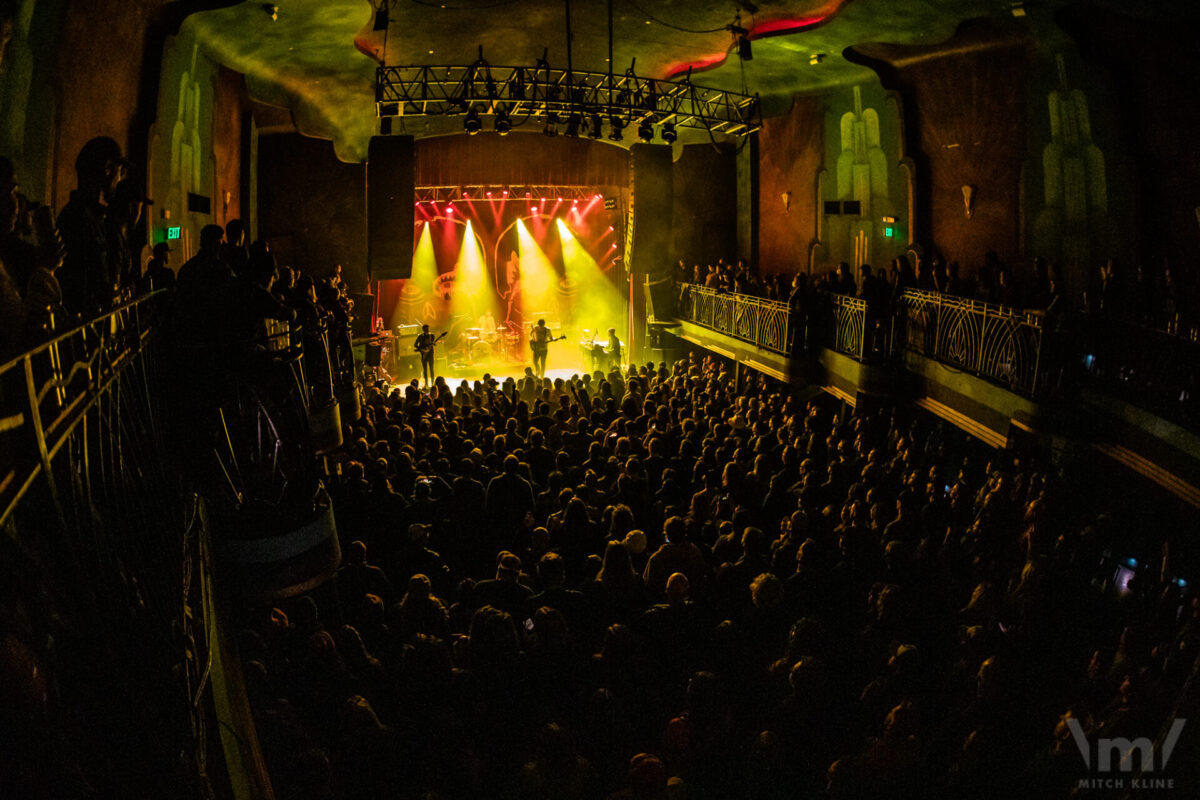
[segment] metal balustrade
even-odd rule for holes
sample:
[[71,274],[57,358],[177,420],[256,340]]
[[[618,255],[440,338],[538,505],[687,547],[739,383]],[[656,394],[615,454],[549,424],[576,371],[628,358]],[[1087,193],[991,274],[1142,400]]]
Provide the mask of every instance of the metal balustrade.
[[[811,299],[820,306],[816,315],[807,314],[809,325],[815,320],[819,330],[809,332],[809,340],[858,360],[885,357],[901,347],[1004,385],[1018,393],[1031,397],[1041,389],[1044,312],[1018,309],[931,292],[905,290],[895,301],[890,326],[885,315],[870,316],[866,300],[850,296],[817,291]],[[791,334],[804,320],[785,303],[740,294],[722,293],[687,283],[681,291],[681,316],[696,324],[777,353],[789,354]]]
[[35,662],[68,701],[46,705],[28,735],[55,727],[78,733],[34,740],[63,764],[81,758],[104,769],[85,768],[69,780],[94,782],[96,792],[187,797],[211,796],[200,779],[185,791],[176,780],[185,757],[192,776],[205,776],[210,712],[203,700],[210,672],[207,631],[198,612],[201,580],[207,567],[193,496],[182,488],[164,432],[166,365],[161,333],[165,294],[157,292],[120,305],[0,364],[0,580],[11,600],[37,612],[28,617],[28,630],[13,629]]
[[867,303],[862,299],[845,295],[821,292],[818,296],[827,309],[826,322],[828,336],[822,338],[830,349],[857,359],[861,360],[867,351],[868,332]]
[[697,285],[685,284],[681,293],[681,314],[690,321],[770,351],[787,355],[790,350],[791,333],[789,307],[786,303],[739,294],[720,293]]
[[1044,312],[1018,309],[934,292],[907,290],[900,295],[893,317],[895,337],[909,350],[1002,384],[1020,394],[1032,396],[1041,389],[1040,373],[1044,328]]

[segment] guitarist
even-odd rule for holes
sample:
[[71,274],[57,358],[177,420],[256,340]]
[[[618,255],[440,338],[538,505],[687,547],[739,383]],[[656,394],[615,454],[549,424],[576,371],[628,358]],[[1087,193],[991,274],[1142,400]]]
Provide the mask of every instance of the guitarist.
[[540,378],[544,377],[548,352],[548,344],[554,341],[553,334],[546,325],[544,319],[539,319],[536,326],[531,329],[530,340],[530,346],[533,354],[534,372]]
[[434,368],[434,351],[436,342],[446,335],[445,333],[435,337],[430,331],[429,325],[423,325],[421,334],[416,337],[414,344],[414,350],[420,354],[422,367],[423,378],[428,386],[432,386],[435,379]]

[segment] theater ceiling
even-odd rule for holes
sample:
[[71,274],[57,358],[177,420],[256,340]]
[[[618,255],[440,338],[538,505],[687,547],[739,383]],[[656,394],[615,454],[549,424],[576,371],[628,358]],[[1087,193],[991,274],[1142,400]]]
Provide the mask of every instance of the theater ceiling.
[[[376,126],[374,99],[375,70],[385,51],[388,65],[467,65],[476,58],[481,46],[484,58],[494,65],[532,65],[544,54],[555,69],[567,66],[566,4],[557,0],[391,0],[386,31],[377,24],[377,0],[286,0],[249,1],[192,15],[186,22],[213,60],[246,75],[249,92],[258,101],[288,108],[301,133],[332,140],[343,160],[361,160]],[[785,112],[794,94],[818,93],[874,77],[858,53],[895,52],[895,46],[913,46],[924,52],[952,40],[963,22],[985,20],[1016,35],[1054,31],[1054,14],[1069,3],[1056,0],[842,0],[613,0],[613,70],[620,75],[634,64],[637,76],[662,78],[682,73],[691,64],[694,84],[761,95],[766,117]],[[575,0],[570,3],[574,69],[606,72],[609,47],[608,4],[604,0]],[[404,119],[403,131],[419,137],[462,131],[462,117]],[[1137,15],[1176,6],[1176,1],[1102,0]],[[742,61],[727,26],[736,22],[749,31],[752,60]],[[688,132],[707,141],[705,130]]]

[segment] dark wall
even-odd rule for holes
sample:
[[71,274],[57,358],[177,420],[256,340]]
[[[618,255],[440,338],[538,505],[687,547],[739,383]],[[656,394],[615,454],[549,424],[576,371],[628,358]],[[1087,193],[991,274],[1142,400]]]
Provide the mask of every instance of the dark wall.
[[712,263],[720,256],[729,261],[737,256],[737,188],[736,157],[732,151],[719,151],[710,144],[685,145],[673,168],[674,194],[674,255],[688,265]]
[[251,165],[243,165],[243,125],[249,122],[246,113],[251,107],[243,75],[221,67],[216,83],[213,105],[213,143],[218,197],[214,198],[215,221],[225,225],[230,219],[243,218],[242,197],[244,169],[251,169]]
[[[809,249],[817,236],[816,222],[817,180],[824,161],[823,129],[824,123],[823,100],[816,97],[797,97],[787,115],[766,120],[759,134],[759,266],[762,273],[792,273],[808,270]],[[785,211],[782,199],[783,192],[790,192],[790,207]]]
[[[1024,89],[1027,78],[1027,48],[1022,42],[1012,42],[920,61],[897,70],[898,83],[909,110],[909,151],[917,162],[917,237],[951,260],[960,261],[964,266],[980,264],[986,251],[995,251],[1003,260],[1012,261],[1019,257],[1020,192],[1022,165],[1026,156],[1025,99]],[[962,186],[974,186],[972,214],[967,218]]]
[[64,204],[75,185],[74,160],[83,144],[93,137],[103,135],[112,136],[128,152],[134,137],[133,124],[140,110],[141,89],[145,75],[143,61],[149,58],[156,66],[161,53],[146,51],[147,33],[156,11],[164,5],[164,0],[93,0],[69,3],[68,12],[61,14],[54,43],[57,59],[53,90],[56,99],[49,198],[58,208]]
[[1194,25],[1171,26],[1132,18],[1104,9],[1089,6],[1065,9],[1059,16],[1060,23],[1078,42],[1080,53],[1090,69],[1103,75],[1111,84],[1110,91],[1119,110],[1112,121],[1126,151],[1132,157],[1136,171],[1122,176],[1136,189],[1136,208],[1131,210],[1139,228],[1134,258],[1148,266],[1164,256],[1177,272],[1191,272],[1194,280],[1200,260],[1200,222],[1195,213],[1200,204],[1200,148],[1195,143],[1200,124],[1200,103],[1196,102],[1200,85],[1200,52],[1196,46]]
[[297,267],[317,277],[329,274],[339,262],[353,291],[362,293],[366,285],[365,165],[343,163],[336,158],[331,141],[308,138],[298,134],[262,136],[259,143],[258,170],[259,225],[260,235],[271,243],[280,264]]

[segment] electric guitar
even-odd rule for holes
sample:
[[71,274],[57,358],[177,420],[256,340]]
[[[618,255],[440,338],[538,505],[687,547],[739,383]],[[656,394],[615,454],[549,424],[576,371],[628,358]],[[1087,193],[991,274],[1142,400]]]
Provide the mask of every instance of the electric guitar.
[[534,356],[540,356],[548,353],[548,344],[567,339],[566,334],[559,337],[553,337],[544,342],[537,342],[531,336],[529,343],[532,352]]
[[433,352],[434,347],[436,343],[446,336],[449,332],[443,332],[426,345],[422,346],[414,344],[414,350],[424,355],[427,355]]

